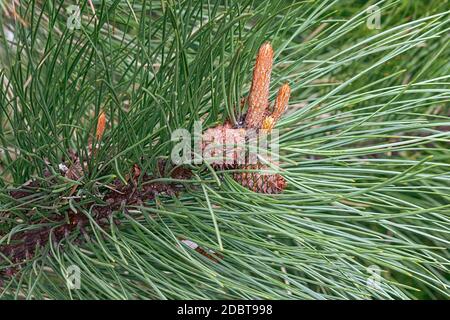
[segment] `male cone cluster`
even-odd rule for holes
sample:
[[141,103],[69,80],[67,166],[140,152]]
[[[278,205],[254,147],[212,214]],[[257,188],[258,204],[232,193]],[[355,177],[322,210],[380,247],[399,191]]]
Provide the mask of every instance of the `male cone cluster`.
[[[247,99],[248,109],[245,119],[243,131],[249,129],[258,131],[263,130],[268,133],[273,129],[276,123],[287,108],[290,95],[290,88],[287,83],[281,86],[278,93],[272,109],[270,108],[269,95],[270,78],[271,74],[273,59],[273,50],[269,42],[262,45],[259,49],[253,73],[252,85]],[[224,166],[220,166],[219,169],[243,169],[247,171],[235,172],[233,175],[234,180],[252,191],[260,193],[273,194],[282,192],[285,188],[287,183],[281,175],[267,172],[271,170],[270,166],[259,162],[255,164],[233,165],[228,164]],[[224,135],[225,129],[232,128],[231,122],[227,121],[224,125],[220,125],[216,127],[208,129],[203,136],[219,136]],[[275,167],[279,165],[269,159]],[[226,138],[223,136],[223,142]],[[216,141],[220,141],[219,137]]]

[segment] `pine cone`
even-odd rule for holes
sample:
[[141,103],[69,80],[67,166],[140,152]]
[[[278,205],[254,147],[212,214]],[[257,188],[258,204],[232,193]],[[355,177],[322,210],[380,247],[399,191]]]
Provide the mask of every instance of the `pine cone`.
[[[203,151],[204,160],[208,162],[215,170],[227,170],[237,168],[238,166],[239,155],[244,151],[245,133],[245,129],[235,129],[228,120],[224,125],[219,125],[213,128],[207,129],[203,135],[202,153]],[[227,146],[232,149],[227,150]]]
[[255,171],[247,172],[237,172],[233,174],[233,179],[243,186],[257,193],[274,194],[283,192],[287,184],[285,180],[282,176],[278,174],[274,174],[266,172],[261,171],[270,170],[268,166],[258,163],[259,164],[245,166],[244,169],[249,170],[257,170],[261,172]]

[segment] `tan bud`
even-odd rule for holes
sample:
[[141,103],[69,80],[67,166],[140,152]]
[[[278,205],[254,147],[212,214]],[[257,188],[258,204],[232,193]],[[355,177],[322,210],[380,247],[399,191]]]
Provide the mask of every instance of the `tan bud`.
[[291,90],[289,84],[285,83],[279,90],[275,101],[274,108],[272,115],[274,122],[278,121],[282,114],[286,111],[288,104],[290,96]]
[[97,140],[100,140],[102,138],[106,125],[106,116],[104,112],[102,110],[99,116],[97,123],[96,136]]
[[269,91],[270,79],[272,67],[273,54],[273,50],[270,43],[266,42],[260,48],[256,60],[251,87],[248,99],[248,103],[249,107],[245,122],[245,126],[248,128],[260,128],[265,113],[268,107]]

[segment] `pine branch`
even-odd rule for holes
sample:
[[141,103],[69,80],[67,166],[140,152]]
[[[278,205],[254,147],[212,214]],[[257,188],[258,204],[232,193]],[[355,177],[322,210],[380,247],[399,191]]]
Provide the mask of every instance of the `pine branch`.
[[[381,14],[381,29],[369,29],[366,3],[328,0],[308,2],[275,1],[179,2],[92,2],[81,3],[81,29],[68,29],[66,5],[37,1],[0,4],[0,88],[0,247],[9,248],[0,259],[0,273],[8,273],[0,287],[1,299],[425,299],[448,298],[449,234],[449,126],[448,3],[440,0],[411,2],[395,0],[377,1]],[[193,131],[194,123],[201,120],[204,128],[251,130],[280,130],[280,158],[242,167],[186,166],[192,176],[188,179],[172,179],[170,171],[159,174],[158,159],[168,159],[173,147],[172,132],[181,128]],[[263,189],[254,178],[269,166],[268,174],[281,174],[286,183],[282,193]],[[269,42],[273,45],[273,59],[266,59],[258,79],[251,79],[259,46]],[[82,273],[80,291],[67,287],[67,272],[71,266],[78,266]],[[48,240],[23,263],[27,240],[32,249],[41,237]],[[113,210],[104,220],[97,219],[112,197]],[[157,193],[159,187],[177,191],[177,197]],[[18,263],[10,260],[13,249]],[[20,264],[20,272],[11,275]],[[20,187],[29,180],[28,188]]]

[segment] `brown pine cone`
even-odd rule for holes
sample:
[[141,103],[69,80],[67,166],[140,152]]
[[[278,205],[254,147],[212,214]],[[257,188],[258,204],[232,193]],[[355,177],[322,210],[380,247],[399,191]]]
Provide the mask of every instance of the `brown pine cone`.
[[287,184],[285,179],[279,174],[275,174],[261,171],[270,170],[268,166],[258,163],[259,164],[249,165],[245,166],[244,169],[249,170],[259,170],[260,172],[255,171],[245,172],[235,172],[233,175],[234,180],[241,184],[243,186],[257,193],[274,194],[283,192]]
[[[220,125],[213,128],[207,129],[203,135],[202,149],[204,160],[208,162],[215,170],[225,170],[237,168],[239,165],[239,155],[244,152],[245,134],[245,129],[235,129],[228,120],[224,125]],[[227,151],[227,145],[231,149]],[[246,160],[244,158],[241,163]]]

